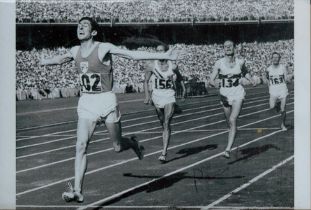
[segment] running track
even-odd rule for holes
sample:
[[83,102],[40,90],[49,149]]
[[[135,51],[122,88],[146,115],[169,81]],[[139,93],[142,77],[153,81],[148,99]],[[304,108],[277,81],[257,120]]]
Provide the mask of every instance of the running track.
[[84,192],[85,200],[83,204],[66,203],[60,198],[67,181],[73,182],[76,132],[76,117],[75,110],[77,98],[37,101],[17,102],[17,138],[16,143],[17,209],[36,208],[42,209],[62,207],[68,209],[84,209],[102,206],[113,209],[153,209],[182,208],[188,209],[233,208],[288,208],[294,206],[294,158],[293,154],[294,148],[294,102],[293,90],[288,98],[287,113],[287,123],[291,128],[284,133],[279,130],[279,115],[268,112],[268,94],[266,87],[249,88],[238,122],[239,127],[231,158],[227,160],[221,156],[227,142],[227,128],[222,110],[217,96],[213,95],[206,97],[189,99],[180,104],[183,114],[175,115],[172,124],[172,134],[167,164],[160,164],[157,159],[160,154],[162,146],[161,137],[161,128],[152,107],[143,105],[143,95],[118,95],[123,115],[122,119],[123,135],[136,135],[146,150],[145,158],[140,162],[131,150],[120,153],[114,153],[104,125],[98,127],[88,149],[88,168],[84,183]]

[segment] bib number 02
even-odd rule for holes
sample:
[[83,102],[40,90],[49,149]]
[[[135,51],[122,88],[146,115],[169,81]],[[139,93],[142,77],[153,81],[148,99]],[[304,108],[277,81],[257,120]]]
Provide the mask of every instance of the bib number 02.
[[101,79],[100,74],[94,73],[84,73],[86,74],[81,74],[79,75],[81,91],[84,92],[101,92],[101,82],[100,84]]

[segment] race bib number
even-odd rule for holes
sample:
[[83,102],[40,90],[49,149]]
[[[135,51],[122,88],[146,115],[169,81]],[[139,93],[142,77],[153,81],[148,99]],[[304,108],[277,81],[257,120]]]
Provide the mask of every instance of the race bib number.
[[229,88],[231,87],[235,87],[239,85],[239,79],[237,78],[233,78],[227,79],[229,78],[225,78],[223,79],[222,79],[221,83],[221,87]]
[[160,79],[156,78],[155,81],[155,88],[158,89],[169,89],[173,88],[173,84],[172,80],[168,80]]
[[101,84],[101,78],[100,74],[96,73],[86,73],[84,74],[79,74],[80,85],[82,93],[83,92],[101,92],[102,89]]
[[270,85],[274,85],[283,84],[285,83],[285,79],[284,75],[280,75],[276,76],[269,76]]

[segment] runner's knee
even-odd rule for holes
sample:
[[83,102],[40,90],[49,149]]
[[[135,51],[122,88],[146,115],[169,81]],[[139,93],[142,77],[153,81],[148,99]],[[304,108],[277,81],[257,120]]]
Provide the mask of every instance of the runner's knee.
[[231,116],[230,115],[229,122],[231,127],[236,125],[236,118]]
[[163,123],[163,127],[166,129],[169,129],[169,120],[165,120]]
[[76,145],[76,152],[81,153],[85,153],[86,152],[87,144],[84,142],[77,142]]

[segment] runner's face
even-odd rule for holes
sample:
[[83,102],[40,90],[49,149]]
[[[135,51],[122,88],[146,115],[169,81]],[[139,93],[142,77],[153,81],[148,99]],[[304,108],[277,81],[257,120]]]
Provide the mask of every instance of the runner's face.
[[225,55],[229,56],[234,55],[234,44],[230,41],[226,41],[224,44],[224,49]]
[[165,50],[163,46],[158,46],[156,50],[158,52],[165,52]]
[[92,29],[90,21],[86,20],[81,20],[83,21],[79,22],[77,29],[77,36],[80,41],[87,40],[91,38],[92,37],[91,32],[93,31],[91,31]]
[[280,60],[280,56],[277,54],[273,54],[272,59],[272,61],[274,65],[278,65]]

